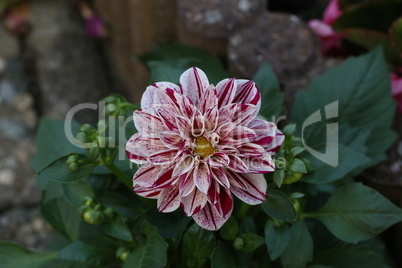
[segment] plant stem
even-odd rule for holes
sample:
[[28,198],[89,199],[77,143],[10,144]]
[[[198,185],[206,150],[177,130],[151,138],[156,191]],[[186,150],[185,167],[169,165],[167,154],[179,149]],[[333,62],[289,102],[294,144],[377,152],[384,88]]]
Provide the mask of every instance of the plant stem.
[[132,189],[132,178],[131,178],[113,164],[106,165],[106,167],[115,175],[119,178],[121,182],[122,182],[128,187],[131,189]]

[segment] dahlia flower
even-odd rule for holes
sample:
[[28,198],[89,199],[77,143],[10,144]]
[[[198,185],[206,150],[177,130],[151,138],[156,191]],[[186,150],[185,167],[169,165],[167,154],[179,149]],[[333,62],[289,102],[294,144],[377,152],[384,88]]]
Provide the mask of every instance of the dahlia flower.
[[139,196],[156,199],[158,210],[162,212],[171,212],[181,206],[187,216],[191,216],[203,229],[218,230],[231,215],[233,207],[233,194],[242,201],[252,205],[259,204],[265,200],[267,188],[263,173],[273,172],[275,167],[272,157],[282,144],[284,137],[275,124],[257,117],[261,102],[261,95],[254,82],[246,80],[238,80],[231,78],[223,80],[215,86],[210,84],[204,72],[197,68],[190,68],[180,76],[180,86],[166,82],[155,83],[148,87],[142,96],[141,109],[134,112],[134,123],[138,132],[130,138],[126,146],[127,155],[132,162],[142,165],[133,177],[133,189]]

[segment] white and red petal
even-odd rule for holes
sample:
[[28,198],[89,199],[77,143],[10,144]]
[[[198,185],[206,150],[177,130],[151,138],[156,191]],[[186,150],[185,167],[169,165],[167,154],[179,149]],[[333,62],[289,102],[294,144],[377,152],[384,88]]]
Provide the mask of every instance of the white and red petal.
[[218,125],[221,125],[228,122],[232,122],[233,121],[232,119],[234,115],[238,109],[237,107],[238,105],[234,103],[230,104],[229,104],[220,108],[219,109],[218,121]]
[[242,158],[243,161],[248,167],[249,172],[257,174],[268,173],[275,171],[275,165],[270,155],[266,152],[263,156],[259,157],[246,157]]
[[229,157],[224,153],[220,152],[216,152],[209,157],[208,162],[211,167],[225,167],[229,165],[230,161]]
[[236,126],[236,124],[231,122],[227,122],[223,124],[218,127],[217,132],[221,139],[224,139],[230,135],[233,130]]
[[223,168],[215,168],[211,167],[210,170],[212,177],[216,181],[221,185],[226,188],[230,188],[230,182],[228,178],[227,174],[224,170]]
[[266,152],[264,148],[261,146],[257,144],[251,143],[247,143],[237,148],[239,153],[239,156],[252,158],[259,157],[263,156]]
[[241,158],[235,155],[229,155],[230,162],[229,163],[228,168],[236,172],[245,173],[249,172],[248,166],[246,164]]
[[158,198],[161,191],[161,189],[150,188],[148,187],[143,187],[139,185],[134,185],[134,187],[133,188],[135,193],[143,197],[152,199],[156,199]]
[[192,170],[194,166],[195,161],[193,156],[191,155],[184,155],[177,163],[174,168],[172,176],[176,177],[177,176],[181,176]]
[[196,106],[194,104],[191,99],[190,99],[186,96],[181,96],[183,97],[179,100],[179,104],[182,116],[183,116],[188,119],[191,119],[196,112],[197,110]]
[[244,174],[236,173],[236,174],[232,172],[231,176],[228,176],[233,178],[235,176],[241,179],[241,181],[245,183],[246,188],[242,187],[238,187],[233,184],[230,189],[233,194],[237,197],[244,202],[248,204],[253,205],[259,204],[265,201],[267,189],[267,182],[262,174]]
[[171,212],[177,209],[180,205],[180,200],[178,186],[177,184],[167,188],[166,188],[161,191],[157,201],[157,207],[160,212],[164,212],[166,213]]
[[204,115],[205,119],[205,129],[209,131],[213,131],[217,128],[218,122],[218,116],[219,112],[217,106],[213,106],[215,107],[210,108],[206,111]]
[[196,188],[194,188],[192,192],[189,194],[185,196],[181,197],[181,205],[184,211],[187,216],[191,216],[196,213],[197,213],[206,205],[207,201],[207,196]]
[[163,132],[160,132],[159,135],[158,134],[160,140],[167,148],[172,149],[181,149],[184,140],[177,131],[167,131]]
[[151,134],[169,130],[157,115],[153,113],[143,110],[136,110],[134,113],[134,123],[136,128],[140,133],[145,134]]
[[195,186],[203,193],[205,194],[207,193],[211,183],[211,176],[210,171],[208,166],[209,165],[204,162],[199,162],[199,163],[195,168],[193,173],[194,181]]
[[193,116],[191,123],[192,127],[192,135],[196,137],[200,136],[204,133],[205,129],[205,118],[198,110]]
[[176,118],[176,122],[178,129],[179,132],[182,138],[186,140],[190,139],[192,134],[191,133],[192,125],[191,120],[189,120],[181,116],[177,116]]
[[265,121],[265,120],[259,118],[255,118],[248,126],[250,128],[254,130],[256,134],[256,136],[253,141],[253,143],[263,146],[269,145],[277,134],[277,127],[274,123]]
[[168,149],[166,150],[157,152],[151,155],[147,158],[148,162],[153,164],[156,165],[164,165],[173,163],[180,152],[176,149]]
[[188,195],[193,191],[195,187],[193,175],[193,170],[187,173],[182,175],[180,179],[179,188],[180,196],[183,197]]
[[218,200],[214,205],[215,208],[220,215],[225,218],[229,212],[230,214],[233,208],[233,200],[232,195],[229,189],[226,189],[220,186],[219,185],[220,190],[219,191]]
[[159,118],[169,131],[176,131],[178,128],[176,122],[175,118],[176,120],[177,113],[174,113],[170,111],[172,110],[168,110],[162,107],[157,108],[159,109],[155,109],[155,112]]
[[198,110],[203,114],[210,108],[218,105],[218,101],[216,89],[212,86],[214,85],[210,85],[205,91],[201,97],[199,102],[198,105]]
[[242,125],[245,126],[249,125],[249,123],[253,121],[258,113],[257,107],[255,105],[251,104],[241,104],[237,106],[238,108],[235,112],[233,116],[232,121],[238,125]]
[[155,91],[158,89],[167,89],[165,88],[171,89],[178,93],[180,93],[180,87],[172,83],[168,82],[157,82],[147,87],[142,97],[141,102],[141,108],[147,110],[152,110],[155,104]]
[[228,104],[231,104],[235,96],[237,87],[237,83],[236,79],[232,78],[228,78],[221,81],[216,85],[216,89],[218,94],[218,107],[222,107]]
[[158,178],[159,175],[164,168],[163,166],[158,166],[148,163],[138,169],[133,178],[133,182],[135,186],[136,185],[143,187],[149,187],[147,188],[153,187],[153,186]]
[[199,101],[204,92],[209,86],[210,85],[207,77],[203,71],[198,68],[194,67],[192,67],[183,73],[180,78],[180,85],[184,95],[191,99],[193,103],[198,104]]
[[231,214],[232,210],[231,210],[224,216],[223,216],[217,211],[215,207],[208,203],[207,203],[202,210],[192,216],[196,223],[203,228],[207,230],[211,230],[213,231],[217,230],[222,227],[225,222],[227,221]]
[[167,188],[172,186],[173,185],[177,184],[177,182],[179,179],[179,177],[176,177],[172,176],[173,171],[173,167],[169,165],[161,169],[157,177],[157,178],[152,186],[154,188]]
[[274,136],[270,144],[268,144],[264,146],[264,147],[268,153],[272,156],[274,154],[279,150],[282,145],[284,141],[285,137],[278,129],[276,132],[275,138]]
[[241,80],[237,80],[237,87],[236,94],[233,100],[233,103],[244,104],[251,104],[256,106],[259,107],[261,99],[260,93],[254,82],[249,80],[245,80],[239,79]]

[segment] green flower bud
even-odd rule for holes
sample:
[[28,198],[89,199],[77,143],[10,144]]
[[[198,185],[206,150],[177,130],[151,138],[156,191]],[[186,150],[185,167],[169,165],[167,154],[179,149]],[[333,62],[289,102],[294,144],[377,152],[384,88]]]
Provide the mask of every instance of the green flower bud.
[[78,170],[79,166],[79,164],[75,162],[71,163],[68,163],[68,168],[70,171],[74,171]]
[[283,184],[291,184],[296,182],[300,180],[303,174],[299,173],[289,172],[286,174],[285,173],[285,177],[283,181]]
[[80,133],[81,132],[87,133],[90,132],[93,128],[92,126],[86,123],[82,125],[79,129]]
[[98,129],[98,133],[100,134],[104,134],[106,131],[108,126],[107,125],[106,121],[104,120],[100,120],[97,125]]
[[110,208],[106,208],[103,212],[105,216],[109,218],[113,218],[114,216],[114,211],[113,209],[109,207]]
[[299,201],[296,199],[292,199],[294,200],[291,200],[294,207],[296,211],[296,215],[297,214],[299,213],[301,208],[300,205]]
[[66,161],[66,163],[75,163],[77,160],[77,156],[76,154],[73,154],[69,155]]
[[236,237],[233,243],[233,247],[237,250],[242,250],[244,246],[244,242],[243,238],[239,237]]
[[130,251],[124,247],[119,247],[116,252],[116,258],[117,258],[124,262],[127,258],[130,253]]
[[100,149],[97,143],[93,143],[93,144],[89,150],[89,156],[92,160],[96,160],[99,157],[100,153]]
[[85,199],[84,204],[89,207],[93,205],[94,203],[94,201],[92,197],[86,196]]
[[83,218],[87,223],[92,224],[100,224],[103,220],[104,217],[102,212],[101,211],[93,210],[88,210],[83,213]]
[[83,132],[78,132],[80,133],[77,133],[76,137],[75,135],[76,142],[81,143],[86,143],[88,141],[87,134]]

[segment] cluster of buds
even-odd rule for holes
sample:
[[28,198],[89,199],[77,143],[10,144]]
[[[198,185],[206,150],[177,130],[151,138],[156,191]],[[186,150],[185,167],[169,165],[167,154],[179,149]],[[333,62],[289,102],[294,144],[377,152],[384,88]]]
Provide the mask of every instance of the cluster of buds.
[[294,135],[296,128],[296,124],[289,124],[282,130],[286,138],[280,150],[277,152],[275,162],[276,170],[273,174],[273,180],[275,184],[279,187],[283,184],[290,184],[299,181],[303,175],[307,173],[312,171],[312,167],[310,161],[305,158],[299,158],[305,150],[301,138],[297,137]]
[[105,217],[112,218],[114,217],[115,213],[113,209],[111,208],[105,208],[100,204],[96,203],[92,197],[85,197],[85,199],[84,204],[79,208],[82,212],[82,216],[85,221],[86,222],[90,224],[101,224]]
[[112,116],[116,117],[121,116],[125,116],[129,113],[130,117],[132,112],[132,111],[138,109],[138,107],[128,102],[127,101],[124,97],[118,94],[113,94],[109,96],[100,101],[105,103],[105,107],[104,114],[107,116]]

